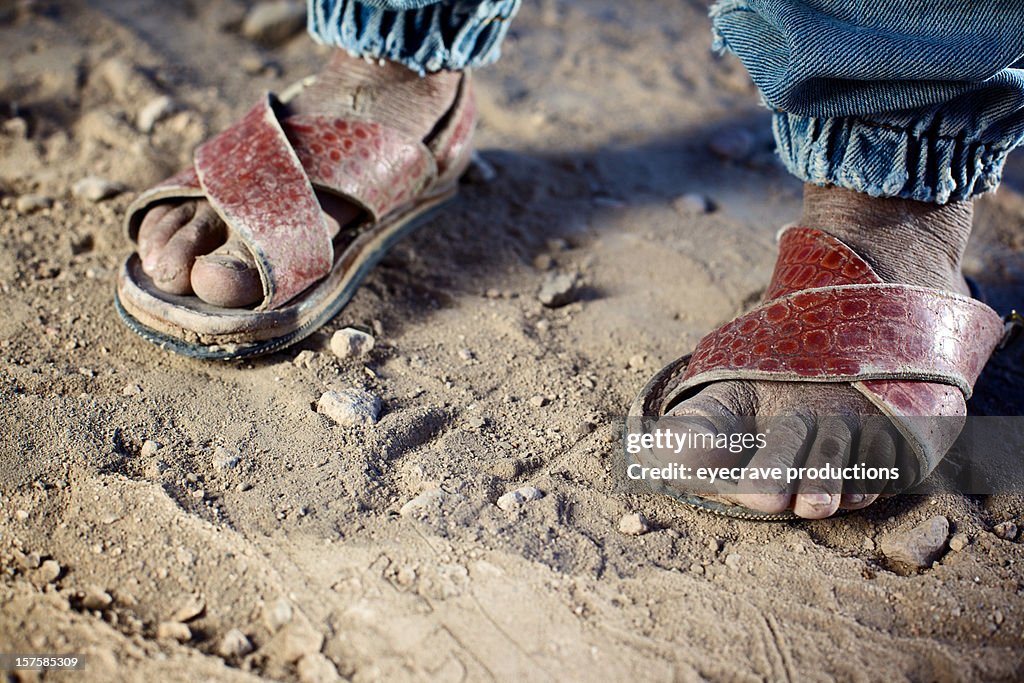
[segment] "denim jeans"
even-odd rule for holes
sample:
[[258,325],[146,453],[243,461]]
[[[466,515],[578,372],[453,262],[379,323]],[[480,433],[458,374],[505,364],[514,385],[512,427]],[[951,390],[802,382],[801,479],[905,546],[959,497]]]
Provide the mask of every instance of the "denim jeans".
[[[896,197],[938,203],[967,199],[996,188],[1006,156],[1024,137],[1024,68],[1024,25],[1024,3],[1006,0],[721,0],[711,9],[715,49],[733,52],[748,70],[773,115],[773,129],[780,157],[790,172],[807,183],[835,185],[881,197]],[[316,39],[364,56],[398,61],[420,72],[481,66],[496,59],[518,0],[310,0],[310,30]]]

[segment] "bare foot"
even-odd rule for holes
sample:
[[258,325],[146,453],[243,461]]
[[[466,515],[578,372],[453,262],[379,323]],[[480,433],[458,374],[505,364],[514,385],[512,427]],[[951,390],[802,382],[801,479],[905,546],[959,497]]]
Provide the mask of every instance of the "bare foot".
[[[241,242],[230,238],[226,226],[209,204],[202,200],[163,203],[151,209],[144,218],[139,229],[138,247],[143,269],[161,290],[174,294],[194,294],[207,303],[225,307],[243,307],[257,302],[263,298],[262,284],[250,253]],[[354,58],[339,49],[320,73],[316,81],[287,105],[289,113],[344,115],[373,120],[420,139],[426,138],[453,103],[461,76],[459,72],[442,72],[422,78],[400,65],[389,63],[381,65]],[[362,214],[358,207],[332,196],[318,194],[333,235]]]
[[[897,443],[891,431],[877,428],[878,419],[867,420],[863,417],[881,415],[863,394],[849,385],[766,381],[723,381],[708,385],[694,396],[673,408],[670,414],[694,418],[717,433],[748,432],[758,415],[803,417],[786,423],[794,426],[785,434],[775,434],[768,448],[757,451],[747,467],[847,466],[869,453],[873,463],[895,462]],[[877,199],[847,190],[806,185],[804,196],[804,212],[799,225],[820,229],[842,240],[865,258],[884,281],[930,287],[965,294],[969,291],[960,270],[961,259],[971,230],[972,203],[964,202],[941,206],[896,199]],[[790,509],[803,518],[825,518],[840,508],[856,509],[870,504],[878,494],[850,493],[847,486],[839,496],[841,482],[801,481],[792,493],[735,496],[734,502],[764,512],[775,513]],[[693,452],[683,455],[688,462],[722,461],[722,453]]]

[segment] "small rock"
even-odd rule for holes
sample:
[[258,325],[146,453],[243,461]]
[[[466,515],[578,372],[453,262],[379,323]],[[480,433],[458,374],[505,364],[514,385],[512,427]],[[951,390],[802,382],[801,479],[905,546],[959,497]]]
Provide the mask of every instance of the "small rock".
[[519,461],[513,458],[505,458],[492,463],[488,468],[491,474],[499,478],[507,480],[513,479],[520,474],[521,468]]
[[530,405],[534,407],[540,408],[548,405],[549,401],[546,396],[540,395],[533,395],[529,400]]
[[25,521],[30,517],[29,512],[23,509],[18,509],[15,513],[15,517],[20,521]]
[[260,650],[266,653],[269,658],[288,663],[294,662],[306,655],[319,652],[323,644],[324,636],[307,623],[294,621],[281,628],[268,644]]
[[442,489],[432,489],[422,493],[408,501],[400,508],[399,513],[403,517],[411,515],[421,510],[432,508],[439,508],[443,503],[447,495]]
[[969,543],[969,539],[967,535],[961,532],[953,535],[949,542],[949,547],[952,552],[961,552]]
[[646,354],[635,354],[629,358],[628,363],[628,369],[638,370],[643,368],[646,362]]
[[255,54],[251,54],[242,57],[239,62],[239,66],[248,74],[252,76],[261,75],[269,75],[278,76],[282,74],[283,70],[280,64],[274,61]]
[[1002,612],[996,609],[992,616],[993,620],[996,625],[1001,625],[1004,621],[1004,616]]
[[741,556],[736,553],[730,553],[725,557],[724,562],[728,568],[735,570],[739,570],[742,565],[742,560]]
[[77,181],[72,187],[72,194],[76,197],[84,199],[93,202],[97,202],[117,196],[126,190],[125,186],[108,180],[98,176],[87,176]]
[[107,608],[112,604],[113,600],[112,596],[106,592],[96,588],[91,588],[84,596],[82,600],[82,606],[87,609],[96,610],[101,610]]
[[173,621],[184,623],[196,618],[202,614],[205,610],[205,602],[197,596],[193,596],[176,611],[172,617]]
[[147,439],[143,444],[140,450],[140,456],[147,458],[151,458],[162,448],[162,444],[154,440]]
[[555,264],[555,260],[551,255],[542,253],[536,256],[533,260],[533,266],[537,269],[543,271],[550,270]]
[[365,425],[371,425],[376,423],[380,415],[381,405],[380,399],[376,396],[360,389],[346,389],[338,391],[328,391],[323,394],[317,404],[317,412],[324,415],[336,423],[344,426]]
[[672,208],[681,215],[686,216],[692,216],[704,214],[710,212],[712,205],[710,201],[702,195],[695,193],[688,193],[675,198],[672,203]]
[[716,134],[709,143],[709,148],[712,153],[725,160],[736,161],[745,159],[751,155],[755,145],[755,138],[750,131],[740,128],[729,128]]
[[212,462],[213,467],[219,471],[224,471],[233,469],[240,463],[240,455],[234,451],[221,446],[216,446],[213,453]]
[[26,194],[18,197],[15,202],[15,207],[18,213],[23,214],[30,214],[53,206],[53,199],[49,196],[38,194]]
[[151,132],[157,123],[167,117],[175,111],[177,106],[171,98],[165,95],[161,95],[151,100],[139,110],[136,119],[136,123],[139,130],[146,133]]
[[627,535],[638,536],[647,533],[650,529],[648,521],[643,514],[639,512],[625,514],[619,521],[618,528],[620,532]]
[[939,515],[930,518],[913,527],[904,527],[884,537],[879,544],[882,553],[889,559],[896,563],[917,569],[927,568],[940,556],[949,534],[949,521],[943,516]]
[[38,552],[32,552],[21,556],[20,561],[22,568],[29,570],[33,570],[39,568],[41,564],[41,558]]
[[498,498],[496,502],[497,507],[505,511],[509,511],[517,508],[527,502],[540,499],[544,494],[538,489],[532,486],[525,486],[505,494]]
[[126,397],[134,396],[140,394],[142,391],[141,387],[137,384],[131,383],[122,388],[122,395]]
[[185,624],[174,621],[166,621],[158,624],[156,634],[158,639],[163,640],[173,640],[179,642],[186,642],[192,639],[192,634],[190,628]]
[[331,338],[330,347],[333,353],[340,358],[351,358],[364,356],[374,347],[375,339],[372,335],[354,328],[345,328],[335,332]]
[[302,350],[297,354],[293,360],[293,364],[297,367],[307,369],[315,369],[315,363],[317,359],[317,354],[310,350]]
[[320,652],[304,655],[297,664],[297,672],[301,683],[333,683],[341,680],[337,670],[332,661]]
[[1011,541],[1015,540],[1018,534],[1018,526],[1012,521],[1007,520],[998,524],[993,527],[993,533],[1001,539]]
[[238,629],[235,628],[228,631],[223,637],[218,645],[217,651],[224,659],[231,659],[243,657],[254,650],[252,643],[244,633]]
[[574,429],[574,435],[578,438],[583,438],[593,433],[596,429],[596,425],[588,421],[581,422]]
[[60,577],[62,572],[62,568],[56,560],[48,559],[42,563],[36,574],[41,581],[48,584],[56,582]]
[[469,362],[475,359],[476,357],[474,353],[471,349],[465,348],[460,348],[457,353],[460,359],[466,362]]
[[306,21],[306,12],[304,3],[287,0],[275,0],[270,2],[263,2],[252,7],[245,17],[241,29],[242,35],[249,39],[267,46],[275,46],[281,44],[302,30]]
[[561,307],[573,302],[578,292],[579,277],[574,273],[559,273],[551,272],[545,279],[538,294],[538,298],[543,305],[550,308]]
[[274,604],[264,608],[264,623],[271,632],[275,632],[291,621],[293,617],[293,610],[291,605],[288,600],[281,598],[272,603]]

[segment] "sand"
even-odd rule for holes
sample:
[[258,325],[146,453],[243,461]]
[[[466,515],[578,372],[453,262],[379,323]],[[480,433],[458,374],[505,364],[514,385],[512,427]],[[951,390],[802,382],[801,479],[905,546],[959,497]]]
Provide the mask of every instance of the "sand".
[[[116,269],[132,248],[119,225],[132,194],[187,163],[193,146],[243,113],[259,95],[314,72],[326,53],[300,33],[269,48],[240,35],[247,2],[8,2],[0,12],[0,277],[0,652],[82,653],[87,670],[46,676],[44,680],[215,681],[540,680],[564,681],[1019,680],[1024,674],[1024,554],[1017,538],[1024,497],[905,496],[838,520],[762,525],[722,519],[619,484],[616,421],[653,371],[691,348],[703,334],[756,301],[772,269],[775,230],[798,215],[800,187],[774,159],[766,113],[736,60],[711,56],[705,5],[671,0],[526,3],[497,66],[479,72],[480,153],[495,173],[472,172],[453,206],[388,255],[337,319],[293,349],[249,362],[198,362],[145,345],[117,320],[112,303]],[[977,236],[967,265],[998,302],[1013,303],[1024,290],[1024,166],[1012,161],[1001,192],[979,203]],[[879,550],[891,533],[943,516],[954,536],[931,566],[915,572],[897,568]],[[985,373],[974,411],[1020,414],[1021,351],[1010,350]],[[314,410],[325,391],[366,391],[381,400],[380,422],[342,427]],[[337,358],[329,346],[334,331],[350,326],[373,334],[375,345],[365,356]],[[561,273],[577,282],[570,304],[548,309],[537,297],[547,280]]]

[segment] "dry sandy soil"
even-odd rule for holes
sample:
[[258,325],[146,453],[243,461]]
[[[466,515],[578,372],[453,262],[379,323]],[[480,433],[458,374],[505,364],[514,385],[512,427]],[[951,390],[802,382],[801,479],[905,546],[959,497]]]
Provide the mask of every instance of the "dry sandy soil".
[[[915,680],[1020,680],[1024,675],[1024,551],[1003,522],[1021,523],[1024,497],[903,497],[836,521],[771,525],[724,520],[620,485],[614,422],[653,372],[756,299],[771,271],[775,229],[798,214],[800,187],[774,160],[766,114],[736,60],[713,57],[704,3],[669,0],[526,3],[497,66],[479,73],[480,148],[496,177],[475,171],[453,206],[388,255],[337,319],[294,349],[252,362],[212,363],[174,357],[135,338],[117,319],[112,304],[116,268],[132,249],[119,224],[132,193],[185,164],[194,145],[245,111],[262,90],[276,90],[315,70],[325,54],[301,33],[274,47],[259,46],[239,33],[245,1],[0,2],[0,289],[0,652],[84,653],[86,672],[9,674],[15,680],[430,680]],[[1024,172],[1015,164],[998,195],[981,202],[970,267],[999,303],[1011,302],[1024,291]],[[921,572],[894,571],[878,548],[886,533],[943,514],[963,541]],[[355,386],[381,396],[384,416],[372,427],[339,427],[310,408],[323,391]],[[1020,352],[1009,352],[982,378],[975,411],[1021,414]],[[584,284],[575,303],[548,310],[536,298],[550,261],[555,271],[580,272]],[[378,344],[362,361],[336,359],[328,347],[332,332],[348,325],[374,331]],[[88,175],[123,184],[128,191],[96,203],[72,191]],[[528,484],[545,495],[508,512],[495,506],[497,496]],[[638,537],[619,532],[619,520],[634,511],[646,514],[652,529]],[[140,112],[163,94],[173,103],[148,133]],[[700,213],[677,199],[688,192],[710,197],[715,210]],[[235,628],[247,643],[225,638]]]

